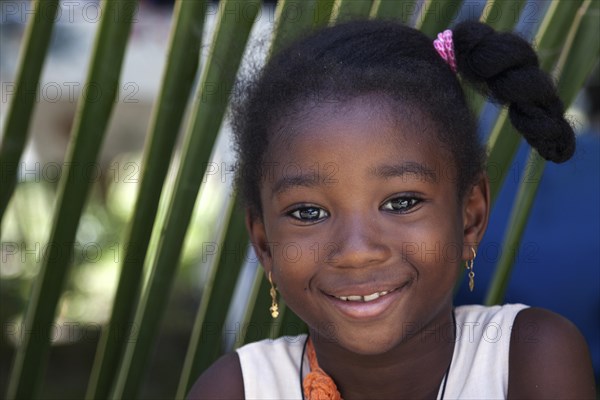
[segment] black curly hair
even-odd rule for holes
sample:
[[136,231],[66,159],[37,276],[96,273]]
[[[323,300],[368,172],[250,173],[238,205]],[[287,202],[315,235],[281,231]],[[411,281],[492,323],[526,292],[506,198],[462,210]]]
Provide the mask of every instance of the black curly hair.
[[[459,195],[463,195],[484,169],[486,153],[477,136],[475,119],[468,106],[457,76],[434,49],[431,39],[417,30],[391,21],[368,20],[350,22],[325,28],[297,41],[274,56],[246,87],[245,95],[234,100],[232,121],[237,159],[236,185],[243,204],[254,217],[261,217],[260,187],[263,177],[262,164],[271,139],[284,119],[295,118],[306,102],[343,101],[362,95],[379,94],[400,106],[399,111],[415,110],[432,122],[441,145],[448,149],[457,170]],[[458,73],[493,101],[508,105],[511,122],[543,158],[556,162],[564,162],[573,155],[575,143],[573,130],[564,118],[564,107],[549,76],[540,69],[536,53],[524,39],[512,33],[500,33],[479,22],[466,21],[452,29]]]

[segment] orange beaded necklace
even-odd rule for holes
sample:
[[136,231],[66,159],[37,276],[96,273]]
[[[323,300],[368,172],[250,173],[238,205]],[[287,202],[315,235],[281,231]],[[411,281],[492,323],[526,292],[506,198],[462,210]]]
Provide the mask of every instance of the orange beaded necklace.
[[342,400],[341,396],[335,383],[330,376],[319,367],[314,347],[311,339],[309,337],[306,346],[306,351],[309,362],[311,372],[303,379],[303,388],[304,398],[310,400]]

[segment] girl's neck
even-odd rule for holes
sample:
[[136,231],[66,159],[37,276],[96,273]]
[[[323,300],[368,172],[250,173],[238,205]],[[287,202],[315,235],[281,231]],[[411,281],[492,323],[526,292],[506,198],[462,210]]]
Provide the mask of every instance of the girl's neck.
[[412,398],[435,399],[444,376],[452,359],[455,341],[451,308],[437,319],[384,354],[374,355],[363,355],[350,352],[331,341],[318,340],[319,335],[311,332],[311,337],[318,338],[313,341],[319,365],[335,382],[344,400],[367,398]]

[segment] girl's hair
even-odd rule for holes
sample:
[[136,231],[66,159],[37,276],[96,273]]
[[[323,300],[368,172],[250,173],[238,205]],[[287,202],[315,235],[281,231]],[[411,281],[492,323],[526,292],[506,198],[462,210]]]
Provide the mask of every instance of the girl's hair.
[[[243,203],[254,217],[261,217],[260,187],[263,177],[263,163],[271,137],[285,135],[286,123],[300,122],[309,106],[318,106],[326,102],[342,102],[361,95],[377,94],[389,100],[393,110],[398,109],[398,119],[405,119],[412,115],[421,115],[422,132],[432,130],[451,156],[458,178],[458,192],[461,197],[483,170],[486,156],[485,149],[478,141],[475,119],[468,107],[457,76],[435,50],[431,39],[417,30],[390,21],[371,20],[350,22],[326,28],[311,34],[275,55],[248,86],[244,96],[234,100],[232,121],[238,158],[236,183]],[[511,122],[543,158],[561,163],[572,156],[575,147],[574,132],[564,118],[564,106],[558,97],[552,79],[539,68],[536,54],[525,40],[512,33],[499,33],[479,22],[463,22],[452,29],[458,73],[492,100],[508,105]]]

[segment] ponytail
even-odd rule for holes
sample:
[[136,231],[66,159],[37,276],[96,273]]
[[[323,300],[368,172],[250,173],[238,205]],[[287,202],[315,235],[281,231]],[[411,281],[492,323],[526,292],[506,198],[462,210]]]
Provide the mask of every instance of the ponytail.
[[459,24],[453,30],[454,48],[458,72],[482,93],[493,100],[508,106],[510,120],[513,125],[538,152],[544,159],[559,163],[564,162],[571,158],[575,150],[575,139],[573,129],[564,117],[564,106],[559,98],[554,84],[549,75],[540,69],[537,55],[527,41],[515,34],[496,32],[488,26],[478,22],[467,21]]

